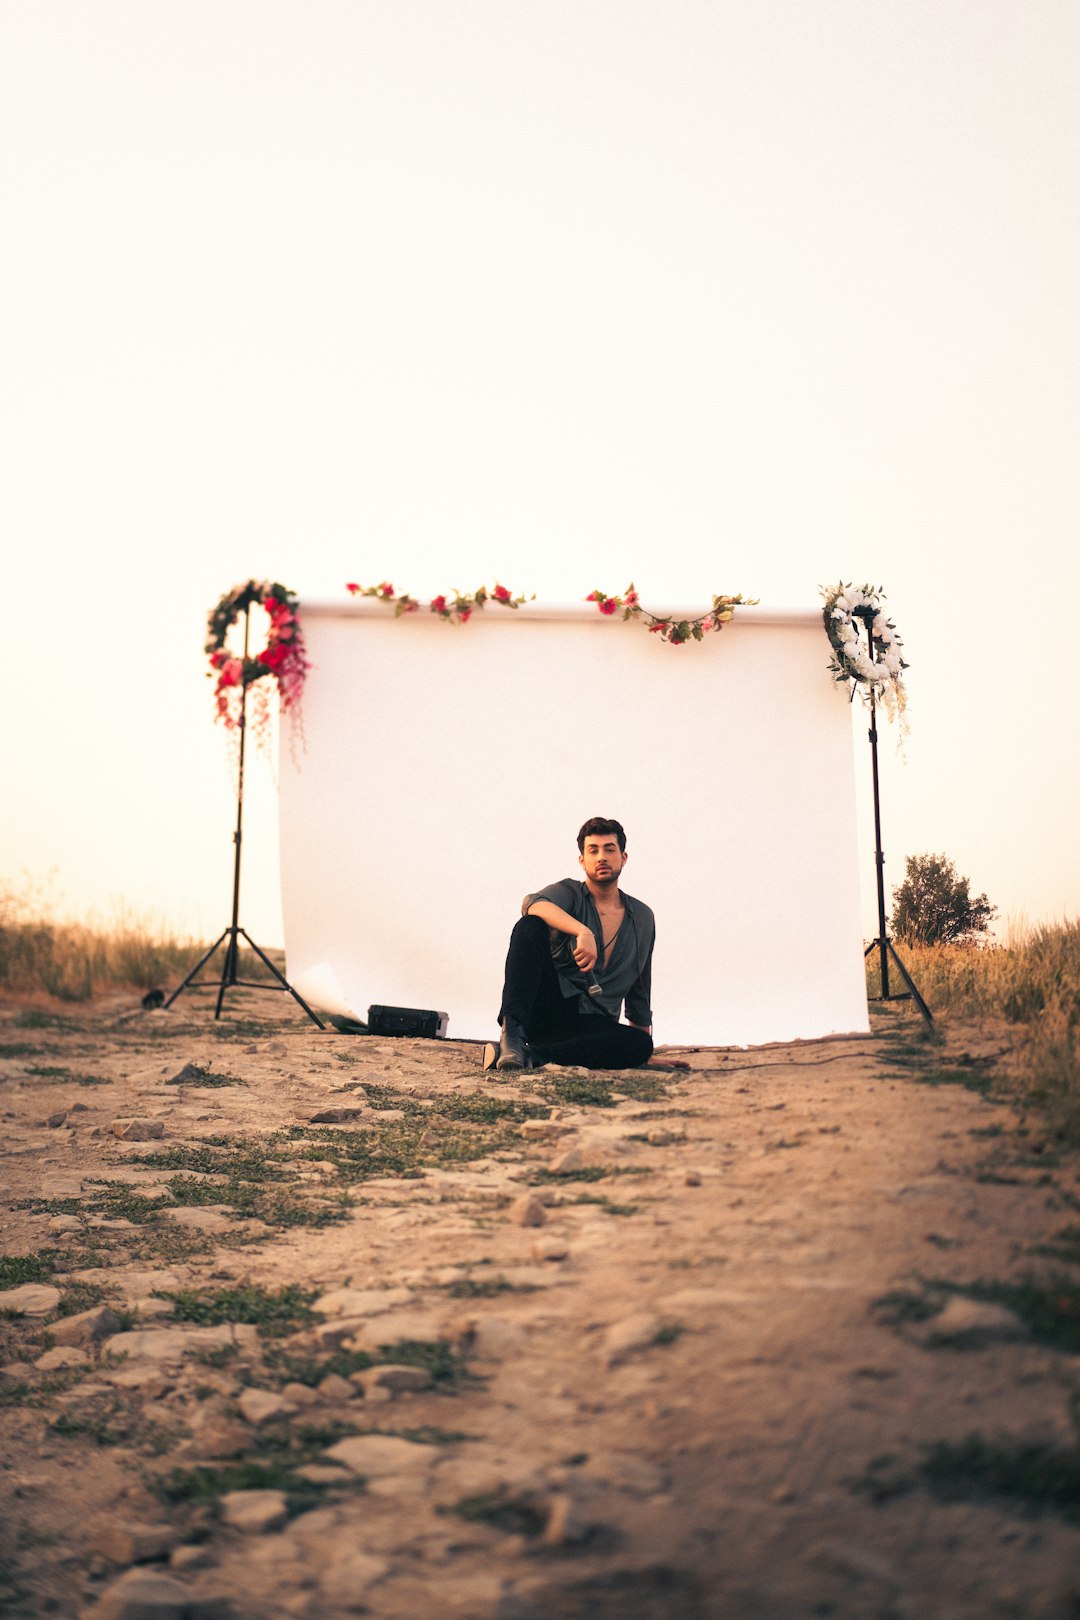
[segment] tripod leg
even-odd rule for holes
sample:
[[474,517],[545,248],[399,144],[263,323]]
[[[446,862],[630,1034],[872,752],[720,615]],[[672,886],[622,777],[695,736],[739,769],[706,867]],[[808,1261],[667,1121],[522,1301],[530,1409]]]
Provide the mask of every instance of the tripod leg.
[[934,1027],[932,1014],[903,963],[894,948],[891,941],[886,941],[886,947],[902,977],[929,1031],[933,1031]]
[[230,936],[225,955],[215,1012],[215,1020],[220,1018],[226,987],[236,983],[238,947],[237,938],[238,930],[234,923],[226,932]]
[[314,1012],[280,972],[275,965],[242,927],[238,931],[278,981],[283,989],[287,990],[316,1025],[322,1030],[326,1027]]
[[168,1008],[194,979],[200,970],[209,960],[227,937],[230,930],[226,929],[203,955],[174,992],[164,1003],[164,1007]]

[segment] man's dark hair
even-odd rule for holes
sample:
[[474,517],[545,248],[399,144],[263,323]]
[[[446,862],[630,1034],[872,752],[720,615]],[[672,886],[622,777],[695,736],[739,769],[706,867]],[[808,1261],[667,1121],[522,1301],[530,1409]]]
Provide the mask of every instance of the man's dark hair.
[[626,842],[626,836],[622,825],[616,820],[597,816],[587,820],[581,828],[577,836],[579,853],[583,853],[585,840],[587,836],[598,834],[612,834],[616,836],[620,851],[625,854]]

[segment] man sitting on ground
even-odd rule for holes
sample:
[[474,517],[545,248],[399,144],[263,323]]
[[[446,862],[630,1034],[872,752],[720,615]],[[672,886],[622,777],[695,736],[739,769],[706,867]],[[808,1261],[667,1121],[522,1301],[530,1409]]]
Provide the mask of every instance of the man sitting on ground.
[[[645,1064],[652,1053],[650,993],[655,924],[652,909],[619,889],[619,879],[627,860],[625,831],[618,821],[594,816],[578,832],[579,863],[585,872],[584,881],[565,879],[524,897],[521,919],[513,929],[507,958],[500,1021],[499,1071],[551,1063],[620,1070]],[[620,1023],[624,1002],[628,1023]]]

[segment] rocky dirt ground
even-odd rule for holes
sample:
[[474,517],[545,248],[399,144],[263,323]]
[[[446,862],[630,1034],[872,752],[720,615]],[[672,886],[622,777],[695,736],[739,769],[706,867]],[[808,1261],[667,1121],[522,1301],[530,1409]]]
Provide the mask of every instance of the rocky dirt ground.
[[0,1278],[0,1613],[118,1620],[369,1616],[479,1620],[780,1620],[829,1615],[877,1620],[1062,1620],[1080,1614],[1080,1184],[1079,1165],[994,1092],[1008,1058],[1009,1031],[946,1025],[933,1045],[907,1010],[883,1009],[870,1036],[742,1051],[673,1049],[660,1057],[686,1066],[606,1076],[551,1068],[506,1080],[482,1074],[476,1045],[321,1033],[278,995],[233,991],[220,1024],[197,994],[154,1013],[118,998],[81,1011],[0,1007],[5,1230]]

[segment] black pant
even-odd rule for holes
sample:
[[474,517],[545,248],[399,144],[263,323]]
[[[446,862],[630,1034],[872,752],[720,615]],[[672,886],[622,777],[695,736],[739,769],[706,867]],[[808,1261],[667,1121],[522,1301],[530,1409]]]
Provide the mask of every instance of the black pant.
[[538,917],[526,916],[514,926],[507,955],[502,1004],[498,1021],[510,1016],[524,1027],[532,1061],[536,1064],[553,1063],[600,1069],[624,1069],[643,1065],[653,1053],[653,1039],[644,1031],[616,1021],[603,1012],[579,1012],[577,1000],[564,997],[551,955],[548,926]]

